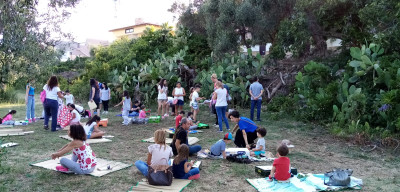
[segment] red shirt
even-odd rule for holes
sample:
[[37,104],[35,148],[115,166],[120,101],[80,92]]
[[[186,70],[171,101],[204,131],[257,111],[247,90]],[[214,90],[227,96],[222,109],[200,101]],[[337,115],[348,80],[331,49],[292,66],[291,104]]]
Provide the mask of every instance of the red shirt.
[[179,124],[183,117],[180,115],[178,115],[175,120],[176,128],[178,128]]
[[289,179],[291,175],[289,171],[290,171],[290,159],[287,157],[280,157],[276,159],[275,159],[273,163],[273,165],[276,169],[275,170],[275,174],[274,176],[276,180],[280,180],[283,181]]

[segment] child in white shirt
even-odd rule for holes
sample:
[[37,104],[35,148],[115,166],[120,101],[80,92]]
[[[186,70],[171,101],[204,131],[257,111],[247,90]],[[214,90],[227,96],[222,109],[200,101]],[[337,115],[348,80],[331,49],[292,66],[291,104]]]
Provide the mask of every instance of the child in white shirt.
[[64,97],[66,100],[66,104],[74,104],[74,96],[71,94],[70,94],[69,90],[66,90],[66,95]]

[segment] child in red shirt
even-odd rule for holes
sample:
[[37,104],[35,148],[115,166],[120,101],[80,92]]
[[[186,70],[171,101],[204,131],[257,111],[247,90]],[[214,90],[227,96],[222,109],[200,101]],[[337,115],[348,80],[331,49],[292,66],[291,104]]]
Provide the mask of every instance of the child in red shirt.
[[271,172],[269,176],[269,178],[271,181],[273,177],[274,178],[279,181],[283,181],[287,180],[291,177],[290,168],[290,159],[287,157],[286,156],[289,152],[289,150],[287,146],[283,144],[278,147],[277,153],[278,158],[274,160],[273,165]]
[[178,127],[180,123],[180,122],[185,114],[184,110],[183,112],[182,110],[177,117],[176,115],[175,121],[176,127],[177,129]]

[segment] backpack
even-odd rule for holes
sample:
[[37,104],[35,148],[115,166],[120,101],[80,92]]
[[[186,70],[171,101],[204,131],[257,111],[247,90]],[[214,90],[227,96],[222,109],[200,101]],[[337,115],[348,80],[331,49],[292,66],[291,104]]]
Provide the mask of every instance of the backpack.
[[232,154],[226,157],[227,160],[231,162],[235,162],[240,163],[247,164],[251,163],[251,161],[247,155],[239,154],[240,153],[236,154]]
[[[352,175],[353,171],[350,169],[344,169],[346,170],[340,169],[333,169],[333,170],[324,174],[324,184],[330,186],[347,186],[350,184],[351,180],[350,176]],[[325,178],[328,177],[328,182],[325,181]]]
[[40,94],[40,99],[43,104],[46,98],[46,92],[44,89]]

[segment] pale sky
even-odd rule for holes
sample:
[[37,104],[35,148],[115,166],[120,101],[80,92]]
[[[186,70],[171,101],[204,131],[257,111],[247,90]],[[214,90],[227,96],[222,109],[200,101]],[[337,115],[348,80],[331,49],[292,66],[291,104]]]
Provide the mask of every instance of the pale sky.
[[[77,7],[71,10],[71,17],[63,25],[64,32],[70,32],[74,37],[76,42],[83,42],[88,38],[112,41],[114,39],[113,34],[107,31],[117,28],[136,24],[135,23],[135,18],[143,18],[144,22],[159,24],[167,22],[171,25],[176,25],[173,22],[173,15],[167,11],[175,0],[81,0]],[[181,0],[181,2],[189,3],[189,0]],[[46,9],[43,6],[39,9]]]

